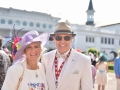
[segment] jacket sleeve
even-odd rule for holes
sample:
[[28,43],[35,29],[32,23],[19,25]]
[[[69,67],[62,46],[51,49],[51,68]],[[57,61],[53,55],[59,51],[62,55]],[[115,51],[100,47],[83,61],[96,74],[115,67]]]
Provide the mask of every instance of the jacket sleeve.
[[117,57],[114,61],[114,70],[116,75],[119,75],[118,71],[119,65],[117,61],[118,61]]
[[44,67],[44,69],[46,74],[46,67],[47,65],[46,64],[48,63],[47,60],[48,57],[45,55],[43,55],[41,59],[41,62]]
[[17,85],[20,77],[22,74],[22,69],[23,71],[22,66],[22,65],[18,67],[17,64],[15,67],[14,65],[12,66],[8,69],[7,74],[5,78],[5,81],[4,82],[1,90],[16,90]]
[[93,86],[92,73],[91,65],[91,61],[88,57],[87,60],[87,61],[84,69],[82,74],[81,83],[81,90],[93,90]]
[[[41,62],[45,70],[45,59],[44,54],[41,59]],[[45,71],[46,73],[46,70]]]
[[6,61],[2,58],[4,58],[2,54],[0,52],[0,90],[1,88],[5,78],[6,72]]

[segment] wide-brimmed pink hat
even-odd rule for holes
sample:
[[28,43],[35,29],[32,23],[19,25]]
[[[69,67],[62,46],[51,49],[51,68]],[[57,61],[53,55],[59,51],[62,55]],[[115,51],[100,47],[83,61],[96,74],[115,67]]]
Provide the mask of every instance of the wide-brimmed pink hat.
[[30,44],[34,42],[39,41],[41,42],[41,46],[44,46],[47,42],[49,39],[49,33],[47,32],[40,34],[38,32],[34,30],[30,31],[23,35],[20,40],[17,44],[18,45],[16,45],[18,49],[15,55],[13,62],[13,64],[20,62],[22,59],[20,59],[24,57],[24,49]]

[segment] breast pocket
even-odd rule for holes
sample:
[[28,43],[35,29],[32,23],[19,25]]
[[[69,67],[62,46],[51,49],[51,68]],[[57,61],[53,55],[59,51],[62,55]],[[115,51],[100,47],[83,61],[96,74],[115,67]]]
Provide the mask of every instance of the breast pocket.
[[71,83],[74,83],[79,81],[80,75],[78,74],[70,74],[68,80],[70,80]]

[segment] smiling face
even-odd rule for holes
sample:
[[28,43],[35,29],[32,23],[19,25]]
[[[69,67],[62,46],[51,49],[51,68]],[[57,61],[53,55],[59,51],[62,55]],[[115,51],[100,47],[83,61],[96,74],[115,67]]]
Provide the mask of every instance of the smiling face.
[[72,43],[73,36],[69,34],[57,34],[53,36],[53,40],[57,48],[58,52],[62,54],[67,52],[71,47],[71,43]]
[[30,44],[25,48],[25,52],[27,60],[28,61],[32,61],[30,62],[35,61],[36,62],[40,56],[41,50],[41,43],[39,42],[34,42]]

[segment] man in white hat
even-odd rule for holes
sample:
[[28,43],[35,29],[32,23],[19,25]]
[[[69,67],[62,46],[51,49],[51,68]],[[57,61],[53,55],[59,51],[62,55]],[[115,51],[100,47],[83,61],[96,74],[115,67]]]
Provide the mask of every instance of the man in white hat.
[[48,81],[49,90],[93,90],[92,76],[91,67],[91,61],[89,57],[84,55],[84,54],[78,52],[71,47],[71,44],[73,40],[76,35],[76,34],[73,33],[71,28],[69,24],[65,22],[60,22],[55,26],[55,30],[53,34],[51,34],[51,38],[52,37],[57,49],[47,53],[42,56],[42,62],[44,65],[46,73],[47,83]]

